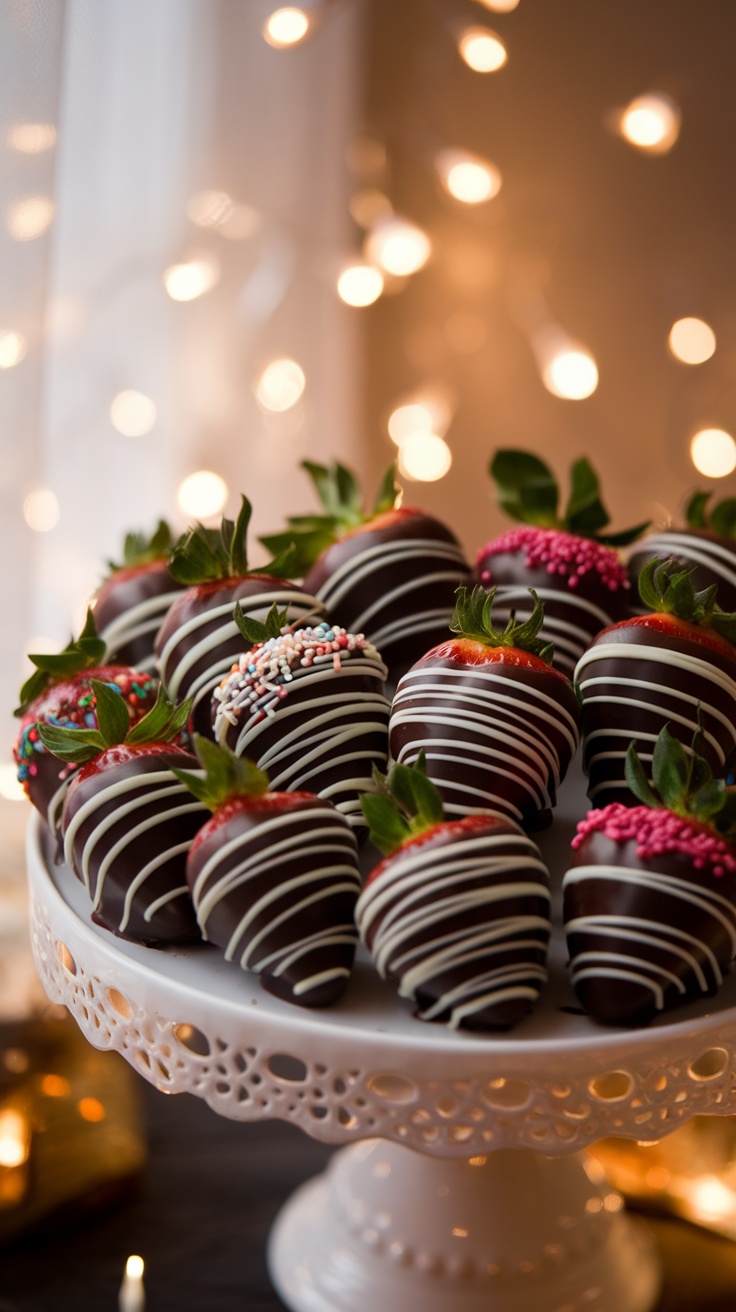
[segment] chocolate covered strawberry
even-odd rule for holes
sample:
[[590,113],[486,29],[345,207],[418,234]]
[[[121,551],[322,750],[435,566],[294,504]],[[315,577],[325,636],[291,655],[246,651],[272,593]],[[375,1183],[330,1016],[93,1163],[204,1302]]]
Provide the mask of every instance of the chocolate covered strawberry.
[[213,814],[193,842],[187,861],[187,877],[202,936],[217,945],[227,958],[258,975],[264,989],[300,1006],[321,1007],[337,1001],[350,975],[357,939],[353,913],[360,885],[356,843],[348,821],[327,801],[305,792],[269,792],[268,775],[249,760],[198,736],[194,741],[205,775],[176,770],[177,776]]
[[362,633],[379,649],[393,683],[420,654],[443,637],[453,612],[454,589],[470,580],[470,571],[457,540],[446,526],[418,509],[399,507],[399,490],[395,484],[393,465],[387,472],[372,508],[364,512],[360,490],[353,474],[336,461],[330,468],[304,461],[303,467],[312,479],[324,509],[323,515],[290,518],[286,532],[260,539],[271,550],[279,551],[293,542],[296,547],[295,574],[304,574],[304,587],[324,603],[330,616],[352,633]]
[[372,786],[371,772],[374,765],[385,768],[388,748],[388,720],[390,704],[385,695],[386,668],[374,646],[361,634],[355,635],[327,622],[294,629],[283,625],[284,617],[274,607],[263,624],[243,615],[238,604],[234,617],[248,646],[213,694],[214,732],[216,740],[268,770],[273,790],[307,790],[331,801],[356,827],[365,828],[359,797]]
[[19,705],[15,712],[21,722],[14,750],[18,778],[30,800],[45,818],[52,830],[58,826],[64,794],[76,767],[71,763],[63,763],[46,751],[39,734],[39,725],[46,724],[61,727],[97,728],[96,701],[92,680],[97,679],[113,688],[127,708],[133,721],[142,718],[155,702],[158,682],[147,673],[122,665],[105,663],[105,643],[98,637],[92,612],[88,610],[84,628],[77,639],[72,639],[63,651],[53,654],[36,654],[29,657],[37,668],[21,688]]
[[629,571],[634,593],[641,570],[652,557],[674,557],[680,567],[691,569],[694,586],[700,590],[713,584],[717,584],[719,603],[724,610],[736,610],[736,498],[728,498],[707,509],[712,493],[696,491],[689,500],[685,511],[686,525],[682,528],[664,528],[647,536],[629,558]]
[[170,553],[174,545],[169,526],[162,519],[151,537],[136,533],[126,534],[122,564],[110,563],[110,572],[97,591],[94,601],[94,615],[100,637],[105,644],[106,659],[128,664],[149,672],[155,672],[154,639],[169,609],[185,585],[172,577],[168,567]]
[[590,463],[582,457],[571,466],[571,492],[564,513],[559,513],[559,487],[546,463],[526,451],[498,450],[490,463],[490,472],[497,485],[499,503],[510,516],[524,525],[510,530],[486,544],[477,554],[476,576],[484,587],[496,589],[498,619],[505,619],[513,607],[521,617],[529,614],[528,588],[534,588],[545,606],[544,635],[555,643],[555,666],[571,675],[576,662],[597,632],[628,614],[630,583],[616,548],[630,543],[648,527],[645,523],[616,534],[603,533],[610,519],[600,497],[599,481]]
[[736,953],[736,794],[721,781],[714,781],[706,761],[693,746],[689,753],[665,725],[656,740],[652,764],[653,783],[631,744],[626,761],[628,787],[639,804],[629,808],[615,802],[589,813],[579,825],[572,844],[576,857],[563,880],[565,929],[570,953],[570,979],[581,1005],[602,1023],[619,1025],[644,1024],[673,1005],[716,992]]
[[690,571],[679,569],[675,561],[652,559],[643,570],[639,580],[640,597],[647,613],[622,621],[600,633],[578,663],[575,678],[582,704],[583,764],[589,779],[588,796],[597,807],[616,800],[628,805],[634,801],[624,772],[628,745],[632,740],[645,765],[652,761],[653,746],[664,723],[683,744],[689,744],[697,727],[698,706],[702,719],[703,734],[701,751],[715,775],[723,774],[736,742],[736,615],[722,613],[717,606],[715,585],[696,593]]
[[495,595],[478,586],[471,592],[461,587],[451,627],[456,635],[430,651],[401,678],[393,701],[389,727],[390,757],[399,763],[412,764],[425,749],[427,773],[439,789],[447,815],[453,817],[486,811],[527,826],[539,824],[556,801],[556,791],[578,746],[579,706],[570,680],[551,665],[552,645],[540,638],[544,606],[532,590],[532,616],[521,623],[511,616],[503,629],[495,626],[490,615]]
[[209,529],[197,524],[177,543],[168,566],[174,578],[187,587],[170,609],[156,637],[155,647],[161,677],[169,696],[176,701],[186,697],[193,702],[193,727],[200,733],[211,737],[211,695],[242,650],[242,638],[233,618],[234,604],[239,601],[244,613],[262,622],[274,604],[285,612],[286,623],[307,622],[324,617],[325,607],[307,590],[277,575],[279,570],[286,567],[286,552],[254,573],[248,570],[246,538],[252,507],[244,496],[236,523],[225,518],[218,529]]
[[133,726],[124,703],[107,685],[94,680],[93,689],[97,703],[97,728],[72,729],[46,725],[39,729],[46,748],[64,760],[81,766],[70,785],[63,805],[62,826],[65,859],[88,890],[93,905],[92,919],[121,937],[154,946],[195,941],[199,935],[185,877],[186,853],[207,813],[172,772],[173,765],[197,767],[197,759],[178,744],[191,707],[186,703],[177,709],[160,694],[152,710]]
[[530,1011],[546,978],[546,956],[549,937],[549,874],[534,843],[513,824],[488,815],[469,816],[459,820],[445,820],[439,792],[425,775],[422,755],[412,767],[393,765],[387,778],[377,775],[378,792],[361,799],[373,841],[385,858],[370,874],[358,901],[356,917],[361,936],[381,975],[396,981],[401,996],[415,1001],[420,1019],[446,1022],[451,1028],[494,1029],[511,1027]]

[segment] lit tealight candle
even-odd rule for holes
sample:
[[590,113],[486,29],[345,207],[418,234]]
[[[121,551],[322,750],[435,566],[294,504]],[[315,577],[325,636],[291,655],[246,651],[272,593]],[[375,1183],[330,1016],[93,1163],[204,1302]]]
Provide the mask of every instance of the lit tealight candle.
[[118,1312],[145,1312],[145,1293],[143,1283],[144,1262],[140,1256],[132,1255],[127,1260],[124,1277],[120,1289],[118,1301]]

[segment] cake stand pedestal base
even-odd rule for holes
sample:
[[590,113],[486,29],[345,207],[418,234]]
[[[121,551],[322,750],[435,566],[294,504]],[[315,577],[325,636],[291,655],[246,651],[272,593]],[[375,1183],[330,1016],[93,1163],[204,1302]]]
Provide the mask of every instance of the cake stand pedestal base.
[[465,1160],[433,1158],[376,1138],[337,1151],[326,1173],[300,1188],[279,1214],[271,1234],[269,1260],[272,1278],[283,1300],[297,1312],[452,1312],[650,1312],[660,1289],[660,1265],[647,1229],[621,1213],[621,1198],[600,1179],[597,1164],[576,1156],[554,1159],[526,1149],[506,1149]]

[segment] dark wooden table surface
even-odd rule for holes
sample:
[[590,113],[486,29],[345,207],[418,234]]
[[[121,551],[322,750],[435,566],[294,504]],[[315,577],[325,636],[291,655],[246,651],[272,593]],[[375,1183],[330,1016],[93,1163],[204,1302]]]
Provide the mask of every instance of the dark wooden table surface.
[[[116,1312],[118,1290],[126,1257],[137,1252],[146,1258],[146,1312],[273,1312],[284,1307],[270,1285],[265,1258],[267,1234],[279,1207],[297,1185],[322,1170],[331,1152],[294,1128],[278,1123],[238,1125],[217,1116],[203,1103],[188,1096],[166,1097],[139,1081],[149,1143],[149,1163],[134,1197],[68,1231],[20,1244],[0,1255],[0,1312]],[[653,1222],[665,1260],[666,1286],[658,1312],[733,1312],[736,1307],[736,1245],[675,1221]]]

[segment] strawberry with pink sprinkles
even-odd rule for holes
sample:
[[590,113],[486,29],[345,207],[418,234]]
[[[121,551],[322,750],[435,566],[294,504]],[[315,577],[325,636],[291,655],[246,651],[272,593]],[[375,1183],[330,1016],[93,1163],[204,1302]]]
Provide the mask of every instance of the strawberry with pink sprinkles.
[[570,956],[570,981],[581,1005],[602,1024],[644,1025],[673,1005],[716,992],[736,955],[736,847],[736,792],[714,776],[698,748],[702,735],[700,723],[689,751],[665,726],[655,742],[650,782],[632,741],[626,759],[627,784],[639,805],[628,807],[618,801],[592,811],[579,823],[572,844],[574,859],[563,880],[564,922]]
[[618,534],[602,533],[609,519],[600,497],[597,475],[584,457],[572,463],[570,498],[563,512],[558,511],[559,489],[551,470],[537,457],[524,451],[497,450],[490,466],[502,508],[521,524],[487,543],[477,552],[476,578],[487,591],[495,587],[500,618],[515,610],[522,619],[528,616],[528,588],[535,589],[546,609],[543,636],[555,643],[555,667],[571,676],[577,662],[597,633],[628,614],[629,580],[616,548],[632,541],[647,526],[642,524]]

